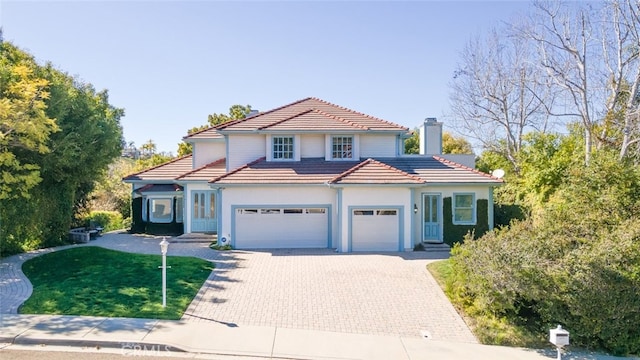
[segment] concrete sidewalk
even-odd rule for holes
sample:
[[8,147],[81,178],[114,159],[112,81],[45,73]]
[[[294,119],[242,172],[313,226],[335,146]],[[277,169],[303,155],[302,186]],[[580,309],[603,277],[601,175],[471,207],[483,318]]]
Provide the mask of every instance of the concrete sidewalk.
[[[124,356],[168,356],[172,353],[183,352],[198,354],[228,355],[261,358],[302,359],[395,359],[399,360],[434,359],[496,359],[529,360],[555,358],[555,351],[525,349],[483,345],[471,343],[438,341],[411,337],[368,335],[282,328],[263,326],[239,326],[234,324],[118,318],[5,314],[0,316],[0,343],[24,345],[74,346],[119,349]],[[615,358],[584,354],[579,356],[571,355],[564,359],[613,359]]]

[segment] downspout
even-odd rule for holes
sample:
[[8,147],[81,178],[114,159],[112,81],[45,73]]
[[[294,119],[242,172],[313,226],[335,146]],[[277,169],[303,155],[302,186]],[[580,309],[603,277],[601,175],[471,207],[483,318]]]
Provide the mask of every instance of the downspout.
[[414,247],[416,245],[415,240],[415,219],[418,213],[414,213],[414,210],[412,205],[416,205],[415,198],[415,188],[411,186],[410,191],[410,198],[411,200],[409,205],[410,223],[410,233],[411,247]]

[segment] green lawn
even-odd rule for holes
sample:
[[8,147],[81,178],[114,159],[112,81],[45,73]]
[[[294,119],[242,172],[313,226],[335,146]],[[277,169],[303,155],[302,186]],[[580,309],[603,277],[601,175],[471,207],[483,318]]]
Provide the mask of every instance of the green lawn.
[[161,255],[150,255],[134,254],[90,246],[74,248],[42,255],[25,262],[22,269],[33,285],[33,294],[20,309],[21,314],[57,314],[95,316],[171,319],[179,319],[213,269],[212,263],[196,258],[167,256],[167,265],[172,267],[167,272],[167,307],[162,309],[162,270],[158,267],[162,264]]

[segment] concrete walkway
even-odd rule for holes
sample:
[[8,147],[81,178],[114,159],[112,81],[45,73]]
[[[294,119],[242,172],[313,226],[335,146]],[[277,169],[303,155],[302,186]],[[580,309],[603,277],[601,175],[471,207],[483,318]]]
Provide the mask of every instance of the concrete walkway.
[[[125,356],[152,356],[158,358],[181,352],[196,354],[230,355],[242,358],[317,359],[349,360],[358,359],[410,360],[427,359],[468,359],[487,360],[491,359],[534,360],[554,358],[556,352],[549,350],[537,350],[492,346],[468,343],[448,342],[408,337],[354,334],[260,326],[230,326],[214,323],[198,323],[186,321],[169,321],[138,319],[29,315],[1,315],[0,320],[0,344],[36,345],[89,347],[99,349],[115,349]],[[614,358],[588,355],[570,359],[612,359]]]

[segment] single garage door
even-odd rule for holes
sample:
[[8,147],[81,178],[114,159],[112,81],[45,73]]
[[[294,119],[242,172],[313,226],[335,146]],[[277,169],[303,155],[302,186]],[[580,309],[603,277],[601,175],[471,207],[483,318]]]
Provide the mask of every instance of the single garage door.
[[352,251],[399,251],[399,244],[400,240],[399,235],[400,223],[399,210],[395,209],[353,209],[351,215],[352,219],[351,223],[352,227]]
[[327,208],[282,207],[260,208],[253,208],[248,207],[235,209],[235,247],[239,249],[262,248],[327,248],[329,236],[329,212]]

